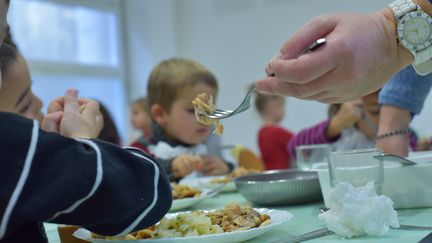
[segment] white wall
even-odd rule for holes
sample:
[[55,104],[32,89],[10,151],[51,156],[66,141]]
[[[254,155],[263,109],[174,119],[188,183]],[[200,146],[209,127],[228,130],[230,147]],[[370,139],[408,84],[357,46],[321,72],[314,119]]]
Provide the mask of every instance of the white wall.
[[[218,78],[221,87],[218,99],[218,106],[225,108],[231,108],[237,105],[242,98],[248,85],[264,75],[264,68],[268,61],[278,50],[283,42],[308,20],[318,14],[330,12],[349,11],[366,12],[381,8],[391,0],[370,0],[366,1],[350,0],[334,0],[330,1],[310,0],[183,0],[172,1],[168,0],[150,1],[128,0],[126,5],[128,16],[129,35],[136,39],[127,41],[131,45],[129,52],[131,63],[131,95],[142,93],[143,86],[148,74],[148,70],[162,58],[177,56],[192,58],[202,63],[215,73]],[[252,110],[242,115],[223,121],[225,127],[224,144],[230,144],[241,143],[256,150],[256,135],[260,122],[257,116]],[[283,125],[290,129],[295,131],[314,124],[326,117],[326,105],[289,98],[286,118]],[[415,119],[414,125],[426,130],[429,123],[427,117],[431,118],[432,109],[432,99],[429,99],[423,115]]]
[[124,15],[126,43],[128,80],[129,86],[128,88],[130,101],[146,94],[146,85],[149,74],[153,66],[162,60],[176,55],[176,47],[175,12],[172,0],[160,0],[156,1],[148,0],[123,0],[125,17]]
[[[176,55],[175,16],[174,4],[172,0],[160,0],[156,1],[148,0],[129,0],[122,1],[124,10],[124,34],[125,38],[127,81],[126,79],[129,103],[138,98],[146,95],[147,84],[147,80],[152,68],[159,62]],[[127,133],[128,131],[127,144],[136,139],[140,134],[132,129],[128,118]]]
[[[334,0],[330,1],[310,0],[215,0],[211,1],[191,0],[176,1],[178,54],[184,57],[190,57],[203,63],[217,75],[221,85],[218,101],[220,107],[231,108],[239,103],[248,85],[264,75],[264,68],[268,61],[279,49],[283,42],[307,21],[311,18],[321,13],[342,11],[371,11],[382,7],[389,1],[381,0],[358,1],[354,0]],[[290,98],[288,102],[286,118],[283,125],[295,131],[314,124],[326,117],[326,105]],[[249,112],[223,122],[226,127],[224,138],[224,143],[241,143],[256,149],[256,135],[260,122],[254,112]]]

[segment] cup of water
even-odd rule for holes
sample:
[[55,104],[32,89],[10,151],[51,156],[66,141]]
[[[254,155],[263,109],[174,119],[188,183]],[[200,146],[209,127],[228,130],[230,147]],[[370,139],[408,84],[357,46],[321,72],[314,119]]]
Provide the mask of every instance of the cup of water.
[[296,147],[296,156],[297,168],[304,170],[313,170],[324,167],[328,165],[328,157],[332,147],[328,144],[316,144],[314,145],[302,145]]
[[347,182],[351,184],[355,187],[361,187],[366,185],[369,181],[373,181],[377,194],[382,194],[382,189],[384,181],[384,176],[383,161],[373,158],[377,155],[382,154],[382,151],[378,149],[364,149],[360,150],[349,150],[333,152],[329,154],[329,173],[331,186],[334,187],[340,182]]

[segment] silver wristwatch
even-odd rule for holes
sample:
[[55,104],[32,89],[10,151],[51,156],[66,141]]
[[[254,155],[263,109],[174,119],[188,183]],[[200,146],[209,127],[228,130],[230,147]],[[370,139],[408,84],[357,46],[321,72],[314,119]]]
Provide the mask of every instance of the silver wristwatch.
[[432,18],[417,5],[410,0],[396,0],[389,5],[397,21],[397,38],[400,44],[411,52],[414,57],[414,63],[412,64],[417,73],[421,75],[425,75],[432,72]]

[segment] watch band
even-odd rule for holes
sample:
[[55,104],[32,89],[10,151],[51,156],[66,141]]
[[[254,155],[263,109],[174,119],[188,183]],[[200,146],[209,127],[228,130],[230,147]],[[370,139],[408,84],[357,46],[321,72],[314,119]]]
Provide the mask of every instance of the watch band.
[[413,3],[412,0],[397,0],[389,4],[389,6],[393,12],[396,19],[398,19],[407,13],[415,10],[418,8],[417,4]]

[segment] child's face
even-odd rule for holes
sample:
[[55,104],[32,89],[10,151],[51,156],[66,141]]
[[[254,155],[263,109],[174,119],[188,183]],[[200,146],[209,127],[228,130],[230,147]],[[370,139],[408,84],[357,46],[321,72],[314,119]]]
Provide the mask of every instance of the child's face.
[[148,131],[150,130],[151,120],[147,112],[138,104],[134,104],[132,107],[131,118],[132,125],[134,129],[137,129],[143,131]]
[[210,134],[212,128],[211,127],[200,124],[196,119],[193,106],[191,102],[198,95],[204,93],[211,95],[215,98],[216,97],[216,93],[215,89],[207,85],[199,83],[193,86],[185,88],[180,94],[176,101],[172,105],[170,111],[165,113],[165,120],[162,126],[165,130],[168,136],[187,144],[194,145],[203,142]]
[[264,115],[269,119],[276,123],[278,123],[282,121],[284,117],[285,113],[285,99],[281,97],[279,98],[272,99],[268,101],[265,107]]
[[0,111],[16,113],[30,119],[35,119],[41,122],[44,116],[41,110],[43,104],[39,97],[33,94],[31,88],[31,79],[28,67],[24,59],[19,55],[17,59],[14,63],[12,63],[7,73],[3,78],[2,87],[0,90]]

